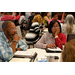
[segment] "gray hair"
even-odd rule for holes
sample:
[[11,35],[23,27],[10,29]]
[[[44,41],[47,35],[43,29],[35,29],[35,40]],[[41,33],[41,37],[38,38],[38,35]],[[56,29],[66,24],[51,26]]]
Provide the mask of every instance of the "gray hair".
[[14,23],[11,21],[5,21],[4,23],[3,21],[2,28],[3,29],[7,28],[7,27],[9,23]]
[[69,13],[66,17],[65,24],[66,22],[66,32],[69,33],[67,34],[72,33],[74,21],[74,16],[70,14]]

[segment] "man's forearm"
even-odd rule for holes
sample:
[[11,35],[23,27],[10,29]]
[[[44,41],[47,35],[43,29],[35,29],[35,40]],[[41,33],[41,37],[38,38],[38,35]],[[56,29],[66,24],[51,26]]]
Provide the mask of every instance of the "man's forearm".
[[11,47],[13,51],[13,55],[16,51],[16,49],[15,51],[17,42],[12,42]]

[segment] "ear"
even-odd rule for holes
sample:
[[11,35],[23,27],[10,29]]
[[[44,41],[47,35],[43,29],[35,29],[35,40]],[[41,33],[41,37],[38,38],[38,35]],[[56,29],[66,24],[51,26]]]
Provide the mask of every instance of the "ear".
[[4,32],[6,32],[6,29],[3,29]]

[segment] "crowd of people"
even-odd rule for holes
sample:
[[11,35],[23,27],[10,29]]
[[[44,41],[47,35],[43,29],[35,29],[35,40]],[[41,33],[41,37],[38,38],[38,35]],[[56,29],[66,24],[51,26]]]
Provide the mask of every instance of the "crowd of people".
[[[37,48],[44,48],[42,49],[48,48],[52,48],[59,47],[62,51],[63,49],[62,53],[62,58],[61,58],[63,62],[71,62],[75,61],[75,57],[74,53],[75,49],[75,40],[70,40],[72,41],[67,42],[67,35],[70,34],[75,34],[75,20],[74,13],[62,12],[52,12],[50,15],[50,12],[11,12],[13,13],[9,12],[0,12],[0,20],[3,21],[2,26],[3,32],[0,32],[0,61],[8,61],[13,57],[15,52],[18,50],[27,50],[27,48],[28,48],[26,43],[16,34],[16,26],[20,25],[21,31],[25,32],[26,30],[30,31],[27,33],[31,33],[38,34],[39,37],[40,29],[42,29],[42,31],[46,28],[48,28],[48,32],[44,33],[36,43],[35,46]],[[63,48],[63,44],[65,44],[65,47]]]

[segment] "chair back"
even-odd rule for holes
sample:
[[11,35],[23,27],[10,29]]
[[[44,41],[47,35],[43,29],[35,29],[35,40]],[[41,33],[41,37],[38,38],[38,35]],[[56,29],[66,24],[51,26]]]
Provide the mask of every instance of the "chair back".
[[68,34],[67,37],[67,42],[73,39],[75,39],[75,34]]
[[4,21],[0,21],[0,32],[3,32],[2,25]]

